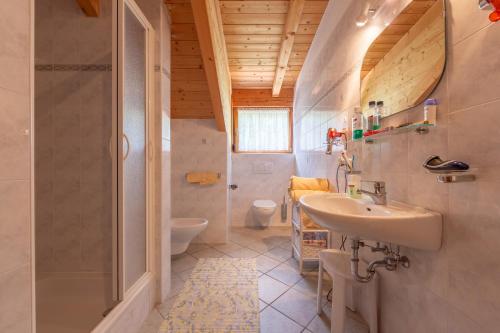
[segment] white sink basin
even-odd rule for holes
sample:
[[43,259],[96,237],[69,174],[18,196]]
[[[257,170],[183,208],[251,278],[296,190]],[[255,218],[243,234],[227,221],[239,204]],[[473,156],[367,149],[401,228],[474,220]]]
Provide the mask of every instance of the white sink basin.
[[388,205],[375,205],[371,199],[365,196],[361,199],[353,199],[343,194],[331,193],[305,195],[300,199],[300,203],[307,214],[317,223],[327,228],[355,239],[375,240],[424,250],[437,250],[441,247],[442,229],[442,218],[441,214],[417,207],[389,201]]

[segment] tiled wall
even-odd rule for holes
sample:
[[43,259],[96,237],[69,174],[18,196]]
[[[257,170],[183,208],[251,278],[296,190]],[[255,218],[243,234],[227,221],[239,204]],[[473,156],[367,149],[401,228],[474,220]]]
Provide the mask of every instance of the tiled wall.
[[30,250],[31,244],[30,211],[30,120],[30,96],[32,92],[30,85],[30,43],[31,16],[32,12],[31,2],[26,0],[0,2],[0,37],[2,41],[0,49],[0,196],[0,332],[26,333],[31,331],[32,292],[31,288],[32,278],[32,271]]
[[[237,184],[238,188],[234,191],[230,191],[231,203],[231,226],[247,226],[254,227],[259,225],[254,218],[252,210],[252,205],[254,200],[273,200],[277,205],[276,213],[272,217],[270,226],[285,226],[290,224],[290,208],[289,206],[287,220],[282,223],[280,206],[283,201],[283,197],[287,192],[290,177],[294,174],[295,164],[295,158],[293,154],[239,154],[232,154],[232,184]],[[262,173],[254,171],[263,163],[272,163],[272,170],[268,173]]]
[[[208,228],[197,237],[200,242],[215,243],[225,243],[228,237],[227,182],[229,169],[228,162],[228,141],[227,134],[216,130],[214,119],[200,120],[176,119],[171,121],[172,127],[172,217],[200,217],[208,219]],[[199,172],[210,171],[220,173],[221,177],[217,184],[204,186],[186,183],[185,174],[190,171]]]
[[36,254],[37,272],[74,272],[79,271],[112,272],[112,162],[108,148],[112,127],[112,83],[111,62],[112,14],[111,1],[101,1],[101,14],[98,19],[86,17],[75,1],[37,0],[35,22],[36,36],[35,59],[35,109],[36,145],[35,149],[36,205]]
[[[411,269],[394,272],[378,271],[382,274],[380,296],[380,330],[385,333],[414,332],[438,332],[455,333],[478,332],[497,332],[500,307],[500,248],[497,241],[500,236],[500,203],[497,199],[497,190],[500,185],[498,170],[500,163],[500,141],[496,134],[500,125],[500,76],[498,70],[500,63],[500,50],[497,46],[500,37],[500,25],[490,23],[487,18],[488,12],[478,10],[477,1],[447,0],[448,62],[444,77],[432,96],[439,99],[438,127],[425,136],[411,133],[392,136],[371,145],[360,143],[349,143],[349,153],[356,155],[364,179],[386,180],[389,198],[425,207],[442,213],[444,217],[443,247],[440,251],[430,252],[402,249],[412,262]],[[328,127],[344,128],[353,108],[359,104],[359,66],[367,47],[381,28],[373,23],[360,30],[353,22],[367,1],[358,1],[331,1],[316,37],[296,88],[295,115],[297,166],[299,175],[326,176],[335,181],[337,153],[331,156],[324,155],[321,143]],[[424,159],[431,154],[440,155],[444,158],[462,159],[479,169],[477,181],[472,183],[438,184],[433,176],[426,174],[421,166]],[[412,121],[421,118],[422,106],[384,120],[385,124]],[[393,9],[399,10],[409,1],[385,2],[379,19],[390,18]],[[373,255],[364,252],[365,260],[373,259]]]

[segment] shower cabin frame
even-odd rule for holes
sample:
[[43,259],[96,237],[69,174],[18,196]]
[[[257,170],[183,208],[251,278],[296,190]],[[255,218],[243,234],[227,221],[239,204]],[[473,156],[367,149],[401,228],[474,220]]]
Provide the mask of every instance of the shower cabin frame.
[[[155,32],[152,26],[134,0],[118,0],[117,9],[113,16],[118,22],[112,26],[117,27],[117,31],[114,35],[113,48],[117,53],[112,59],[116,63],[117,73],[113,75],[114,88],[112,93],[117,94],[112,102],[117,103],[114,114],[118,120],[112,124],[116,125],[117,161],[117,177],[112,178],[117,181],[117,213],[118,222],[113,224],[117,227],[116,240],[117,258],[116,262],[118,266],[116,272],[118,272],[117,289],[118,301],[123,301],[133,294],[136,286],[148,279],[148,275],[154,274],[154,225],[153,221],[154,213],[154,185],[153,181],[154,171],[154,109],[154,54]],[[124,289],[126,259],[124,255],[126,245],[124,241],[125,236],[124,219],[125,221],[124,202],[124,161],[119,158],[126,155],[123,150],[125,136],[123,131],[124,125],[124,42],[124,16],[127,7],[140,22],[146,31],[146,47],[145,51],[146,69],[146,84],[145,88],[146,100],[145,108],[146,138],[145,156],[146,164],[146,263],[145,273],[128,290]]]
[[[92,331],[94,333],[104,333],[119,327],[128,327],[132,324],[140,325],[149,313],[154,303],[155,274],[154,217],[154,187],[155,161],[154,120],[155,108],[154,87],[155,31],[150,23],[134,0],[112,0],[113,7],[112,28],[112,48],[113,52],[112,63],[112,135],[109,148],[113,156],[112,161],[113,174],[112,185],[114,194],[112,202],[113,216],[112,220],[113,228],[113,298],[116,302],[114,307],[110,311]],[[127,291],[124,284],[125,278],[124,234],[123,179],[123,126],[124,56],[124,15],[127,7],[143,26],[145,30],[145,60],[146,64],[145,95],[145,172],[146,214],[145,218],[146,250],[146,263],[145,272]],[[31,134],[30,170],[31,176],[30,188],[31,244],[32,281],[31,332],[36,333],[36,293],[35,198],[35,128],[34,119],[35,115],[34,96],[35,78],[34,74],[35,56],[35,38],[34,19],[35,0],[30,0],[31,24],[30,42],[31,46],[30,58],[31,70],[30,76],[31,96],[30,110],[31,116],[30,130]],[[132,313],[138,322],[132,323],[128,320]]]

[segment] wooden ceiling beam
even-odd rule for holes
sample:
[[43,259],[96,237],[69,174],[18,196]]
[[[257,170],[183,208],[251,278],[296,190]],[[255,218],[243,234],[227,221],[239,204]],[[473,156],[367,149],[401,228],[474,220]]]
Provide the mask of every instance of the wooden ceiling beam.
[[231,130],[231,81],[227,53],[225,44],[221,14],[218,0],[197,0],[191,2],[192,9],[202,57],[214,114],[218,130],[226,132]]
[[100,14],[100,0],[77,0],[77,2],[80,7],[85,14],[90,17],[98,17]]
[[272,91],[272,96],[279,96],[283,83],[287,69],[289,60],[292,52],[295,36],[299,27],[305,2],[305,0],[290,0],[288,12],[283,33],[282,42],[274,79]]

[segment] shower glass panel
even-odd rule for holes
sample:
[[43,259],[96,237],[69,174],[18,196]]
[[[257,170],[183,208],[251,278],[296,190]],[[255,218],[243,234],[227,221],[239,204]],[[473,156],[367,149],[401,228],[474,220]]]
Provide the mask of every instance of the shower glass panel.
[[113,37],[118,30],[113,24],[113,12],[114,0],[101,0],[99,17],[87,17],[75,1],[35,0],[35,7],[35,214],[37,333],[69,333],[90,332],[116,303],[118,293],[117,286],[116,195],[117,163],[116,138],[112,131],[116,126],[116,114],[113,107],[113,61]]
[[125,278],[124,285],[126,291],[145,273],[147,268],[146,261],[146,173],[146,134],[146,81],[146,50],[147,40],[146,29],[138,18],[125,2],[123,17],[123,83],[122,110],[123,132],[123,196],[124,258],[124,274]]

